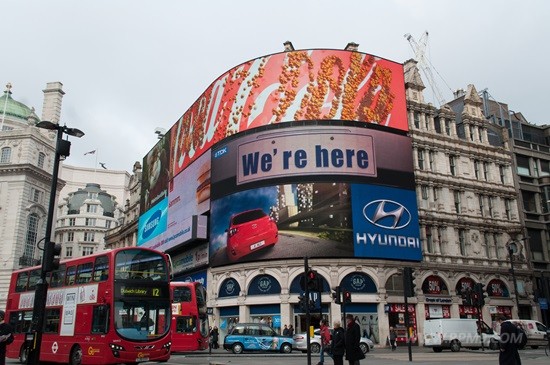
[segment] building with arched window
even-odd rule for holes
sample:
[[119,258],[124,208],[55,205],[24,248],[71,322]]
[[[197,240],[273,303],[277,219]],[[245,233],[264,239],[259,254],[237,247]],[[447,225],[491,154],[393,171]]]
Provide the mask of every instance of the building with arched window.
[[[0,100],[0,247],[3,253],[0,265],[0,308],[4,308],[11,272],[16,269],[38,264],[42,253],[37,247],[44,236],[48,211],[48,205],[55,151],[55,133],[34,126],[40,121],[33,108],[25,105],[12,97],[12,85],[8,84]],[[54,82],[46,84],[42,119],[58,123],[63,93],[61,83]],[[58,192],[64,187],[64,180],[59,180]]]

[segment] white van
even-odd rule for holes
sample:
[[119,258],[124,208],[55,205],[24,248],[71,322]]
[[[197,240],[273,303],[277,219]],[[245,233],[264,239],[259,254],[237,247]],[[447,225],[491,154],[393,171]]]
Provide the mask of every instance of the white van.
[[478,320],[474,319],[434,319],[425,321],[423,334],[425,347],[432,347],[434,352],[440,352],[444,349],[449,349],[454,352],[460,351],[461,348],[479,349],[482,345],[481,342],[483,338],[483,347],[495,350],[498,349],[500,337],[485,323],[481,321],[481,337],[478,331]]
[[538,348],[540,346],[544,346],[548,343],[547,340],[547,327],[543,324],[537,321],[533,320],[513,319],[507,320],[517,325],[519,325],[523,328],[527,335],[527,342],[526,347],[529,346],[534,349]]

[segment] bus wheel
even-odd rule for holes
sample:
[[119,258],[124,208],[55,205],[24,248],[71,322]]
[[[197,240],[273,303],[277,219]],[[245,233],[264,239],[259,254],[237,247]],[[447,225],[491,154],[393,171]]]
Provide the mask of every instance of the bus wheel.
[[79,345],[75,345],[72,349],[70,355],[69,361],[69,365],[81,365],[82,361],[82,350],[80,346]]
[[20,350],[19,357],[19,359],[20,363],[25,364],[27,363],[28,359],[29,349],[27,346],[23,345]]
[[232,350],[234,354],[241,354],[243,351],[243,345],[239,343],[235,343],[232,347]]

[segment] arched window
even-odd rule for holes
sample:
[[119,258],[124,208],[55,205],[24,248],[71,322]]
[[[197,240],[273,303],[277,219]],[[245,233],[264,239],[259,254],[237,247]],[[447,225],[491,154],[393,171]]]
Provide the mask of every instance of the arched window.
[[37,165],[39,168],[44,168],[45,154],[43,152],[39,152],[38,158]]
[[38,233],[39,216],[35,212],[29,215],[28,219],[26,235],[24,251],[24,257],[30,258],[34,258],[34,251],[36,246]]
[[9,147],[5,147],[1,149],[0,159],[0,163],[10,163],[11,159],[11,148]]

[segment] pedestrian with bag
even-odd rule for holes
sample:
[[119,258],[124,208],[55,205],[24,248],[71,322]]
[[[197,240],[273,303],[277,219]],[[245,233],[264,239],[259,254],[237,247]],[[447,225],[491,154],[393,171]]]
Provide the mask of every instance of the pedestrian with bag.
[[331,346],[331,351],[334,365],[344,365],[343,359],[345,351],[345,335],[344,330],[341,326],[340,321],[334,321],[333,326],[333,332]]
[[323,365],[324,363],[324,355],[325,351],[330,351],[331,340],[331,336],[330,331],[326,323],[326,320],[322,319],[320,322],[320,334],[321,340],[320,359],[319,363],[316,365]]
[[347,313],[346,318],[345,345],[345,356],[348,361],[349,365],[360,365],[360,360],[366,358],[360,346],[360,342],[361,334],[360,327],[355,321],[353,315]]
[[520,356],[518,350],[518,343],[521,334],[519,329],[503,315],[498,317],[498,321],[500,325],[500,342],[499,365],[521,365],[521,361]]

